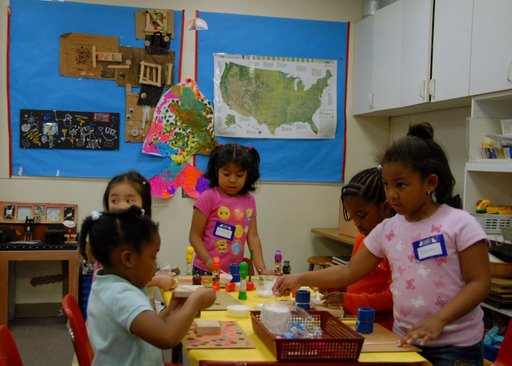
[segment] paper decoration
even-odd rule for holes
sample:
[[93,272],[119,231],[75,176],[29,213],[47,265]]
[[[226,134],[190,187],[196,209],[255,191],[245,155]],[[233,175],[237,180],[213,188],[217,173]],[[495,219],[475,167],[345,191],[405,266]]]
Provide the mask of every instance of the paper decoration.
[[207,22],[200,18],[193,18],[187,23],[186,28],[188,30],[207,30],[208,28]]
[[143,153],[164,157],[169,157],[171,161],[167,169],[150,180],[153,195],[163,198],[171,198],[180,186],[192,197],[197,198],[201,192],[209,187],[199,170],[187,163],[194,154],[208,154],[217,144],[213,131],[213,109],[210,102],[204,97],[194,80],[186,79],[185,81],[171,87],[161,98],[155,109],[153,121],[142,148]]

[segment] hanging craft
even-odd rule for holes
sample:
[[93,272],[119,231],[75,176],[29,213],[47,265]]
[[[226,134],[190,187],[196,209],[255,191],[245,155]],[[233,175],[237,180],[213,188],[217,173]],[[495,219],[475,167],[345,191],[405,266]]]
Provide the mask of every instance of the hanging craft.
[[153,190],[153,195],[164,198],[172,198],[177,188],[181,186],[191,197],[197,197],[206,187],[200,181],[201,176],[200,171],[190,165],[185,165],[194,154],[208,154],[217,145],[213,127],[213,109],[208,99],[202,94],[194,80],[188,79],[171,87],[160,99],[156,107],[151,126],[143,145],[142,151],[147,154],[165,157],[169,157],[171,161],[169,166],[165,171],[150,179]]

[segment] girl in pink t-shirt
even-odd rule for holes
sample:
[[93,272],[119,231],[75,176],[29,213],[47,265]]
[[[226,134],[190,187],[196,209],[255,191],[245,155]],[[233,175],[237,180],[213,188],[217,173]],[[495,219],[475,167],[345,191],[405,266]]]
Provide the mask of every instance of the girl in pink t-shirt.
[[433,129],[427,122],[410,126],[407,136],[396,141],[385,153],[381,160],[384,188],[389,205],[396,211],[396,215],[379,223],[364,240],[364,245],[352,258],[347,266],[336,266],[323,270],[296,274],[278,278],[273,289],[276,295],[303,285],[323,287],[345,286],[362,278],[378,265],[383,258],[387,258],[391,266],[394,321],[393,331],[402,337],[398,345],[413,344],[421,348],[423,356],[435,366],[456,365],[482,365],[483,314],[479,304],[485,299],[490,287],[490,267],[488,257],[488,242],[485,233],[479,223],[467,212],[447,205],[451,200],[454,181],[445,153],[433,139]]
[[209,181],[210,189],[204,192],[195,203],[189,237],[190,244],[194,247],[196,255],[193,264],[193,274],[211,274],[213,257],[219,256],[222,270],[228,272],[230,263],[239,264],[243,259],[246,239],[249,247],[253,252],[254,264],[259,274],[273,274],[273,270],[266,269],[262,251],[262,247],[257,228],[255,199],[251,192],[255,191],[255,183],[259,177],[259,155],[254,147],[247,147],[237,144],[219,145],[211,152],[205,176]]

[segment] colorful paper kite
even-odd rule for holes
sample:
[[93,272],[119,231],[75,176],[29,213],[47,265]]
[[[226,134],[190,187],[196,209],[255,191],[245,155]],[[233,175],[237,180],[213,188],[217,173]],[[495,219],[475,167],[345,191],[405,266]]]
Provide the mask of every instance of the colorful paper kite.
[[161,98],[155,109],[153,120],[142,148],[143,153],[164,157],[170,157],[170,164],[164,171],[150,179],[151,189],[154,196],[165,198],[171,198],[180,186],[190,196],[196,198],[208,187],[208,182],[203,178],[200,170],[187,163],[194,154],[208,154],[218,144],[214,135],[213,114],[213,109],[210,102],[200,91],[195,81],[191,79],[187,79],[171,87]]
[[193,18],[187,23],[186,28],[188,30],[207,30],[208,28],[207,22],[200,18]]

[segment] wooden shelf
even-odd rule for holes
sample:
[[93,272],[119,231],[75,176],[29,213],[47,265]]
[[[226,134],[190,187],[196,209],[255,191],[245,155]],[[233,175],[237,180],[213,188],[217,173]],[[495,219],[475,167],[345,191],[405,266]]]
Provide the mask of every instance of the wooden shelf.
[[351,245],[353,246],[355,242],[355,238],[351,236],[346,235],[342,235],[338,233],[338,228],[311,228],[311,232],[318,235],[346,244]]

